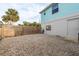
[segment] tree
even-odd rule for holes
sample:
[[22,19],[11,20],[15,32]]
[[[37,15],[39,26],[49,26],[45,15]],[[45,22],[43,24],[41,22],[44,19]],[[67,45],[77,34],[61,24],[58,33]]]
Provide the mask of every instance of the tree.
[[19,16],[17,11],[14,9],[9,9],[4,13],[6,14],[2,16],[2,19],[5,23],[10,21],[11,22],[17,22],[19,20]]
[[23,21],[23,25],[26,26],[30,26],[37,27],[41,27],[41,24],[36,22],[31,23],[26,21]]
[[34,22],[31,24],[34,26],[40,27],[42,25],[40,23]]
[[23,25],[27,26],[31,24],[30,23],[26,21],[23,21]]
[[9,21],[9,17],[5,15],[4,16],[3,14],[2,19],[4,22],[8,22]]
[[35,22],[33,22],[32,25],[35,26],[38,24]]

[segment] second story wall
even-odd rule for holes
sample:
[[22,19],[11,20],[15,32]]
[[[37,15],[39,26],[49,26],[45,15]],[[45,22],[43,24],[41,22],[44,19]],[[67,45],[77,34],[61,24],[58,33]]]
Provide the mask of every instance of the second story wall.
[[56,13],[52,14],[52,6],[51,6],[46,10],[41,13],[41,22],[43,23],[48,21],[57,19],[63,17],[74,14],[75,13],[79,13],[79,3],[59,3],[58,5],[59,11]]

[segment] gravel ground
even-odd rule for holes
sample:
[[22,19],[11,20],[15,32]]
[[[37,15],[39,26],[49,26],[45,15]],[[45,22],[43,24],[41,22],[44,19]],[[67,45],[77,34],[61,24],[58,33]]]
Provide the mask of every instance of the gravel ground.
[[0,55],[5,56],[78,56],[79,54],[79,44],[67,41],[63,40],[65,38],[62,38],[54,36],[49,36],[41,34],[36,34],[32,35],[27,35],[16,37],[6,38],[1,40],[0,43]]

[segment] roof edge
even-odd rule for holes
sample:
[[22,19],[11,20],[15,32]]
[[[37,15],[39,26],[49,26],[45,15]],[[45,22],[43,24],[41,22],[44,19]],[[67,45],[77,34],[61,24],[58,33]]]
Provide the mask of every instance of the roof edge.
[[48,9],[53,3],[50,4],[41,11],[39,12],[40,14],[44,11]]

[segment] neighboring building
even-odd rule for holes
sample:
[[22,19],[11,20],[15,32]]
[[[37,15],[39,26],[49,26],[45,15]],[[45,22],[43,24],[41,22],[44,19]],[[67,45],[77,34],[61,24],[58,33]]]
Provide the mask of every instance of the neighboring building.
[[78,38],[79,28],[79,3],[53,3],[51,4],[39,13],[41,13],[41,19],[42,29],[44,29],[44,33],[50,35],[59,35],[68,39],[73,40],[78,42]]

